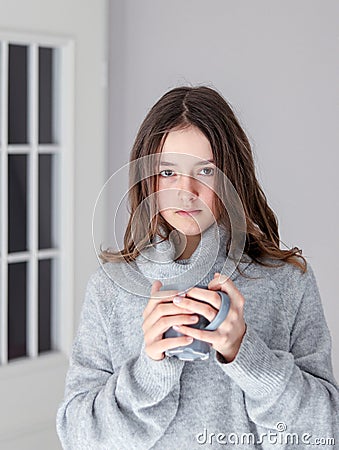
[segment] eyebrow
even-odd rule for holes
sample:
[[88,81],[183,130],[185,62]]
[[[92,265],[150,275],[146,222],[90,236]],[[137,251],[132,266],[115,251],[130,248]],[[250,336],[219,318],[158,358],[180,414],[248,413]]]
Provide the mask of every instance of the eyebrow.
[[[210,163],[214,163],[214,160],[212,159],[208,160],[206,160],[196,163],[195,166],[201,166]],[[165,166],[177,166],[177,164],[175,163],[164,161],[160,161],[160,165]]]

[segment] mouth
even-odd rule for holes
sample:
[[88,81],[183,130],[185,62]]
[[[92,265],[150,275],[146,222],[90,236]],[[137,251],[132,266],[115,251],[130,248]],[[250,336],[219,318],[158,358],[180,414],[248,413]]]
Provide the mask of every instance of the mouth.
[[202,211],[200,210],[180,210],[176,212],[178,214],[182,216],[194,216],[200,213]]

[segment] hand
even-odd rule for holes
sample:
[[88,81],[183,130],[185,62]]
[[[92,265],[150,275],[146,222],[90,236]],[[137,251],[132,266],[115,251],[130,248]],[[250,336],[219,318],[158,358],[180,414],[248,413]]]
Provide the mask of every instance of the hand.
[[144,333],[145,349],[148,356],[155,360],[162,360],[165,356],[164,352],[169,349],[190,344],[194,339],[190,337],[184,336],[163,339],[163,335],[168,329],[174,325],[183,324],[192,324],[197,323],[199,319],[197,315],[193,315],[195,311],[187,310],[184,308],[176,306],[172,301],[175,295],[179,294],[178,290],[159,291],[162,285],[161,281],[157,280],[152,285],[151,292],[151,296],[143,314],[144,321],[142,327]]
[[[246,330],[246,324],[244,320],[243,313],[245,299],[235,285],[232,280],[223,275],[216,273],[213,280],[208,285],[208,289],[194,288],[190,289],[177,305],[188,310],[199,314],[205,317],[211,322],[215,317],[221,305],[221,300],[219,295],[215,291],[220,290],[226,293],[230,299],[230,308],[227,316],[223,323],[214,331],[201,330],[189,327],[183,325],[175,329],[186,335],[191,336],[196,339],[210,343],[215,350],[220,353],[227,362],[232,362],[235,358],[239,350],[244,335]],[[193,299],[202,300],[207,303],[196,301]]]

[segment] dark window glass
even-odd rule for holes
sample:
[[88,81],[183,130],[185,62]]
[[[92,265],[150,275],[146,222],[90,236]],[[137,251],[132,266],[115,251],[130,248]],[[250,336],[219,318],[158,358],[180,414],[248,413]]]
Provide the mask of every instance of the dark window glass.
[[8,156],[8,249],[9,253],[27,250],[27,155],[22,155],[12,154]]
[[53,143],[54,139],[53,132],[53,49],[51,48],[40,47],[39,50],[39,144],[48,144]]
[[52,173],[53,156],[48,154],[40,154],[39,157],[39,249],[52,248],[52,239],[51,235],[52,229]]
[[12,359],[28,355],[27,354],[26,336],[27,308],[27,304],[26,300],[27,292],[26,279],[27,263],[21,262],[23,263],[12,263],[8,265],[8,359]]
[[38,294],[39,320],[39,353],[51,350],[51,274],[52,260],[39,260],[39,290]]
[[27,133],[28,103],[28,80],[27,73],[28,51],[27,46],[17,45],[9,45],[9,68],[8,91],[8,140],[9,144],[24,144],[28,143]]

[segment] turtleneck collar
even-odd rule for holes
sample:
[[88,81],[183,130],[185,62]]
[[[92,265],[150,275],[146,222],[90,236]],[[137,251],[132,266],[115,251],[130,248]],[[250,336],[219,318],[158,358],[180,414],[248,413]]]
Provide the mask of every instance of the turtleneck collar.
[[250,263],[250,258],[243,254],[241,262],[228,257],[226,253],[226,245],[230,236],[229,231],[222,226],[214,223],[202,233],[199,244],[189,259],[185,260],[176,260],[182,252],[177,250],[181,243],[179,232],[173,231],[170,235],[168,240],[162,240],[159,235],[155,236],[151,246],[142,250],[136,260],[130,264],[123,262],[119,264],[113,263],[110,274],[114,282],[130,292],[142,296],[149,296],[151,284],[156,280],[160,280],[163,285],[163,289],[176,289],[183,291],[197,285],[206,286],[213,277],[215,272],[219,272],[234,279],[237,275],[236,266],[240,265],[242,269]]

